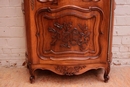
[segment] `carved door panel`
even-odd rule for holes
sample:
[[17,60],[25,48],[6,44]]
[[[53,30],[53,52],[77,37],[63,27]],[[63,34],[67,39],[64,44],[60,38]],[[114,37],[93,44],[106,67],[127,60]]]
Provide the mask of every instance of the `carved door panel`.
[[103,13],[101,9],[97,7],[86,8],[82,8],[77,6],[72,5],[68,5],[56,9],[45,7],[47,8],[43,8],[37,11],[35,16],[36,20],[37,32],[36,34],[37,38],[37,53],[40,58],[45,59],[51,58],[56,59],[62,59],[66,60],[67,59],[79,59],[77,60],[97,58],[99,57],[101,51],[100,47],[101,47],[99,39],[100,30],[102,22],[103,17]]

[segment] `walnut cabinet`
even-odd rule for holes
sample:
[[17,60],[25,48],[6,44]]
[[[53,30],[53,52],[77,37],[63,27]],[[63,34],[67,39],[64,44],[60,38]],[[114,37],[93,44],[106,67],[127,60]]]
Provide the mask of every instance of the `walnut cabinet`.
[[104,82],[108,81],[109,77],[108,75],[110,71],[110,66],[112,53],[111,52],[113,24],[113,16],[114,4],[114,0],[24,0],[24,8],[26,28],[27,44],[27,50],[28,50],[26,54],[28,59],[28,61],[27,65],[30,72],[30,81],[34,83],[35,77],[35,73],[34,75],[35,70],[40,69],[45,70],[49,70],[57,74],[62,75],[78,75],[83,73],[91,69],[95,69],[102,68],[104,69]]

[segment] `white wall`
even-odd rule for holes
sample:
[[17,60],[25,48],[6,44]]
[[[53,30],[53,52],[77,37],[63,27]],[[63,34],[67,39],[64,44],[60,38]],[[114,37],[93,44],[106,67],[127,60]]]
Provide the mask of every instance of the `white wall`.
[[116,0],[116,4],[115,17],[114,31],[113,46],[113,59],[114,65],[130,65],[130,0]]
[[[0,0],[0,66],[11,67],[18,66],[22,66],[22,65],[25,61],[26,44],[25,35],[24,16],[21,10],[21,1],[23,0]],[[116,4],[115,17],[114,35],[113,42],[113,65],[130,65],[130,0],[116,0],[117,6]]]
[[13,66],[22,66],[22,65],[25,60],[26,43],[25,36],[24,20],[23,16],[24,16],[21,10],[21,0],[0,0],[0,65],[8,67]]

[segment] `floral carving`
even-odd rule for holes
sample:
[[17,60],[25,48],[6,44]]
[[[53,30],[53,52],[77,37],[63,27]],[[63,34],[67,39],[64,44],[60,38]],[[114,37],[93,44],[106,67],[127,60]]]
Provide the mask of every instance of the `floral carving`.
[[80,24],[76,25],[79,27],[73,27],[72,22],[70,22],[66,23],[66,22],[62,24],[57,22],[55,22],[54,25],[54,27],[49,27],[48,29],[50,33],[51,31],[52,35],[52,39],[51,46],[55,46],[58,41],[60,42],[60,47],[68,48],[68,49],[72,47],[73,46],[79,46],[79,49],[82,51],[84,51],[87,45],[89,40],[90,40],[90,33],[87,26],[85,25],[87,24],[82,25],[84,24]]
[[56,65],[55,70],[63,74],[64,75],[70,75],[68,76],[73,75],[74,75],[80,71],[81,70],[87,67],[84,65],[80,65],[78,66],[57,66]]

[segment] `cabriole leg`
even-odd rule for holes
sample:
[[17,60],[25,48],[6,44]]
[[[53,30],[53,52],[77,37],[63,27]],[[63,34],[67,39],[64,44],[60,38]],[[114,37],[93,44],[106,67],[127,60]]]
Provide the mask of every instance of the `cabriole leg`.
[[108,63],[108,67],[106,69],[105,67],[104,76],[104,82],[108,82],[109,78],[110,67],[110,63]]
[[108,76],[109,73],[106,71],[105,70],[104,77],[104,82],[108,82],[109,78],[109,74]]
[[34,83],[35,82],[35,78],[34,71],[31,67],[31,64],[27,64],[27,68],[29,69],[30,75],[31,75],[29,81],[30,79],[30,83]]
[[30,76],[30,83],[34,83],[35,81],[35,76]]

